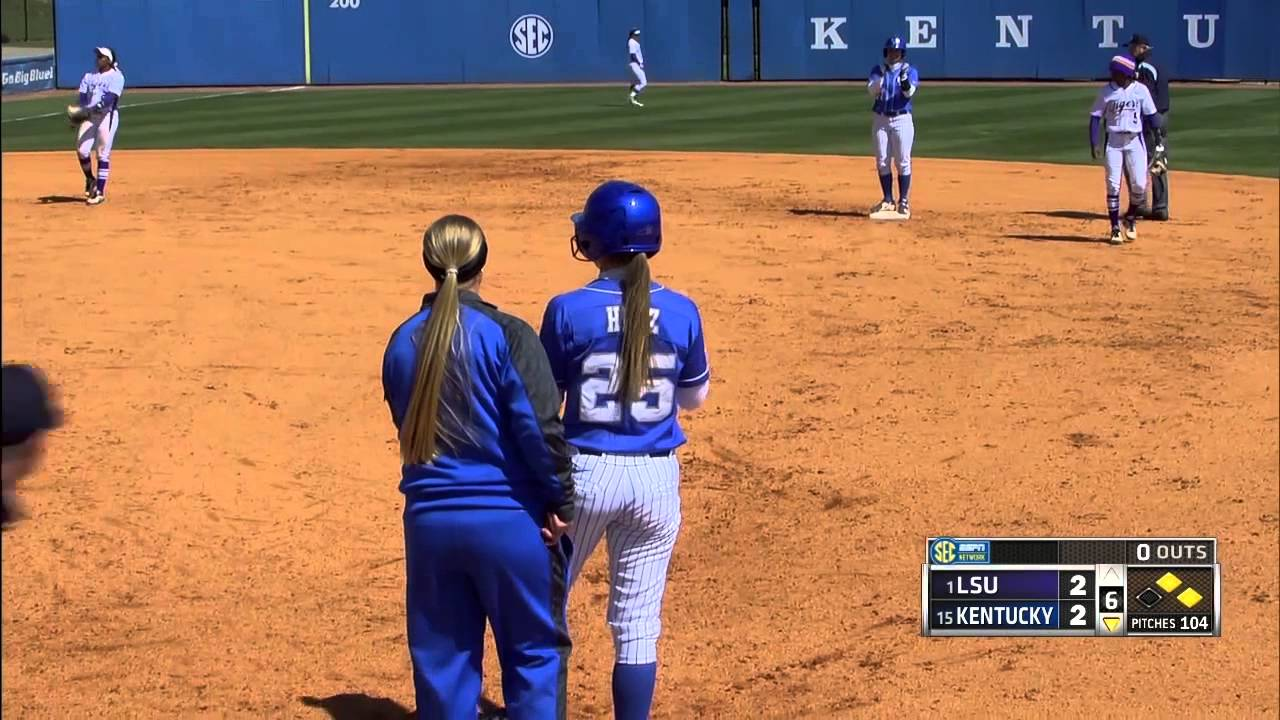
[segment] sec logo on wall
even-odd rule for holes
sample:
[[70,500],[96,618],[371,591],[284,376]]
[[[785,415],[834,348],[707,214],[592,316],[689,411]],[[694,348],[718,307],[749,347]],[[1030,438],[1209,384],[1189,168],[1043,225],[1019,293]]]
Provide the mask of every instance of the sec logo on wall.
[[543,56],[551,49],[554,38],[554,34],[551,24],[542,16],[535,14],[526,14],[517,19],[510,28],[510,40],[513,50],[524,58],[533,59]]

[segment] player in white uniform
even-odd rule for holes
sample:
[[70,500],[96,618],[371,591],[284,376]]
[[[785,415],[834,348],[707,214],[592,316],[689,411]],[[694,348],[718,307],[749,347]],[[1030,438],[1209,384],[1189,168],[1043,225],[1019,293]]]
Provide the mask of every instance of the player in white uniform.
[[[1137,62],[1126,54],[1112,57],[1110,65],[1111,80],[1099,93],[1090,113],[1090,141],[1092,158],[1098,159],[1099,128],[1105,128],[1105,171],[1108,211],[1111,227],[1109,242],[1115,246],[1137,239],[1136,219],[1145,202],[1147,177],[1147,151],[1144,138],[1144,128],[1159,128],[1161,121],[1149,90],[1144,84],[1135,81]],[[1129,204],[1122,231],[1119,212],[1121,179],[1126,173],[1129,179]]]
[[647,78],[644,68],[644,59],[639,40],[640,29],[632,29],[627,38],[629,67],[635,78],[635,82],[631,84],[629,96],[631,103],[638,107],[644,107],[643,103],[638,98],[647,85]]
[[[124,90],[124,77],[119,67],[115,51],[107,47],[99,47],[95,49],[97,71],[84,74],[79,87],[78,104],[88,112],[88,119],[81,122],[78,128],[76,146],[79,163],[85,178],[85,193],[87,205],[97,205],[106,201],[105,191],[110,171],[110,159],[113,142],[119,126],[119,103]],[[96,146],[98,162],[96,182],[92,167],[91,154]]]

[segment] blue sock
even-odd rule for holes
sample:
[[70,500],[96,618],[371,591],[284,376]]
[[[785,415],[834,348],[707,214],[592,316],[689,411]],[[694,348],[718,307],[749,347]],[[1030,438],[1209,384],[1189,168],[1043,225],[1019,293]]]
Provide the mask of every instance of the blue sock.
[[78,156],[79,162],[83,173],[87,179],[93,179],[93,172],[90,157],[86,156]]
[[893,192],[892,188],[893,182],[892,172],[887,174],[881,174],[879,177],[884,200],[891,203],[893,202]]
[[1120,215],[1119,208],[1120,202],[1119,195],[1109,195],[1107,197],[1108,213],[1112,229],[1118,228],[1120,223]]
[[909,174],[900,174],[898,179],[899,181],[899,198],[901,202],[905,203],[908,201],[911,179],[911,175]]
[[615,664],[612,681],[615,720],[648,720],[656,683],[657,667],[656,663],[640,665]]

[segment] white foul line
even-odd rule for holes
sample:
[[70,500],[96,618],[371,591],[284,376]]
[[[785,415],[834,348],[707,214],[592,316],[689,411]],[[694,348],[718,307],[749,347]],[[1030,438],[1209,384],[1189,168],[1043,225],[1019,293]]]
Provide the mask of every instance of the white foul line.
[[[124,109],[148,106],[171,104],[199,100],[240,96],[249,94],[286,92],[304,89],[307,86],[292,86],[294,87],[275,88],[264,90],[248,90],[200,95],[145,102],[122,104],[119,109]],[[3,124],[28,120],[63,116],[63,111],[13,118],[7,118],[0,120]]]

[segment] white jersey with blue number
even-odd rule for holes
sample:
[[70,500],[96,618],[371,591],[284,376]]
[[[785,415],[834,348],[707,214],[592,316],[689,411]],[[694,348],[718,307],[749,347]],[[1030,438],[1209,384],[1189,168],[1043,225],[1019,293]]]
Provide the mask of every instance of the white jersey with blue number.
[[687,441],[677,421],[676,388],[697,388],[709,381],[709,370],[699,309],[690,298],[657,284],[651,285],[652,382],[640,399],[629,404],[620,403],[616,385],[624,315],[621,283],[616,278],[602,277],[580,289],[553,298],[546,308],[540,336],[558,385],[566,395],[564,421],[567,441],[581,449],[610,454],[633,454],[672,451]]
[[1092,116],[1102,118],[1103,124],[1109,133],[1139,133],[1143,132],[1142,117],[1156,114],[1157,110],[1149,90],[1144,84],[1135,81],[1122,88],[1111,82],[1101,89],[1090,112]]

